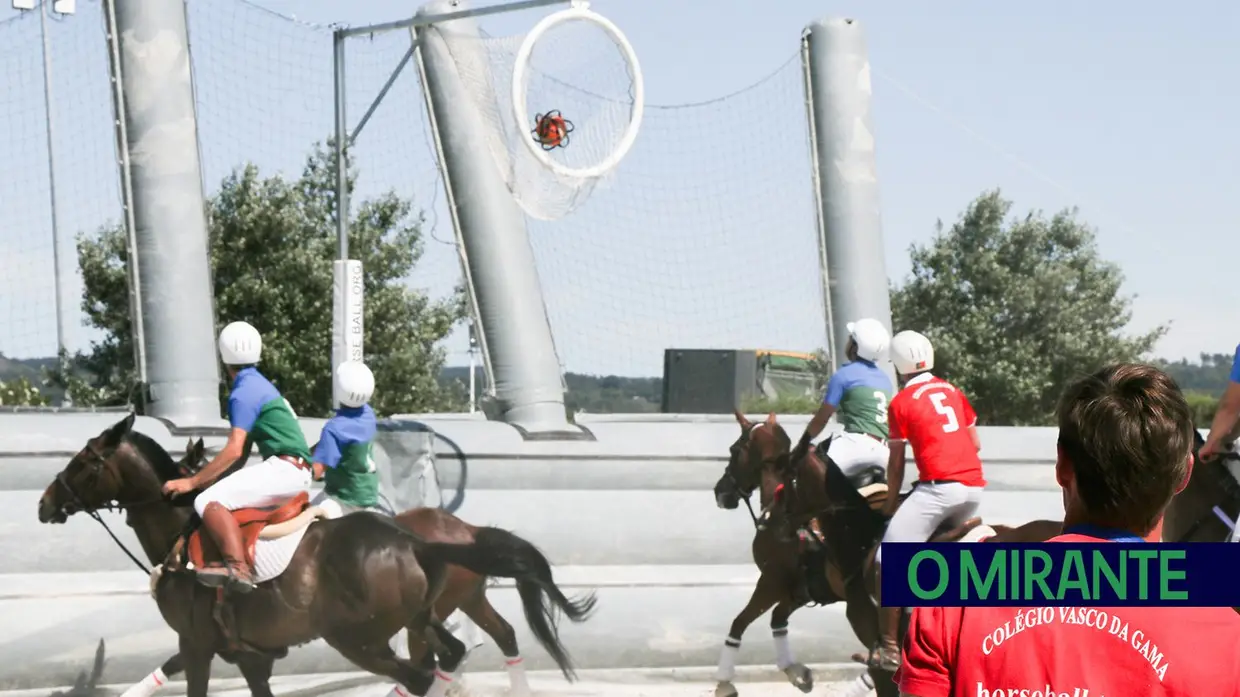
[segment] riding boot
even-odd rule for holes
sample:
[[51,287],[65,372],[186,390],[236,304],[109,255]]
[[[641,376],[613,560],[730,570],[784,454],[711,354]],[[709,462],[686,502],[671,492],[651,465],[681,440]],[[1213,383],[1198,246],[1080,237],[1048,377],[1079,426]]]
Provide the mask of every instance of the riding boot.
[[903,607],[878,607],[880,634],[877,659],[877,666],[881,671],[894,672],[901,666],[901,650],[898,639],[899,626],[902,619]]
[[203,524],[218,548],[225,563],[224,568],[210,568],[197,570],[197,575],[200,582],[211,587],[225,586],[231,591],[247,593],[254,589],[253,573],[246,560],[243,540],[240,529],[230,511],[221,504],[213,502],[206,506],[202,516]]
[[899,640],[899,629],[903,614],[903,607],[882,607],[882,573],[881,565],[876,570],[875,580],[878,617],[879,641],[875,651],[871,658],[872,664],[882,671],[893,672],[899,669],[902,661]]

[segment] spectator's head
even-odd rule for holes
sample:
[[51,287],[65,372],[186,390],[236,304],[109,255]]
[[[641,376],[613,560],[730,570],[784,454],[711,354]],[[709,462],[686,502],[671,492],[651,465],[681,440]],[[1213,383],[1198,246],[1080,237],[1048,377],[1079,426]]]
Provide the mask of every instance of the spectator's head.
[[1057,480],[1064,490],[1065,518],[1068,524],[1084,523],[1130,531],[1143,536],[1156,528],[1173,496],[1186,486],[1191,468],[1194,425],[1191,411],[1177,384],[1169,375],[1152,366],[1137,364],[1115,364],[1075,380],[1063,393],[1058,408],[1058,437]]

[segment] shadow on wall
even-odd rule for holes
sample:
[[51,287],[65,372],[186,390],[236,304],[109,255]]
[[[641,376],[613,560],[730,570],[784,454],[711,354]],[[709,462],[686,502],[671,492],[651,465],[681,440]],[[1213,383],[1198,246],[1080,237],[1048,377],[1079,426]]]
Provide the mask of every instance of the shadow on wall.
[[89,673],[84,670],[80,672],[72,688],[65,690],[56,690],[49,693],[49,697],[104,697],[111,694],[99,687],[105,662],[105,641],[101,638],[95,653],[94,661]]

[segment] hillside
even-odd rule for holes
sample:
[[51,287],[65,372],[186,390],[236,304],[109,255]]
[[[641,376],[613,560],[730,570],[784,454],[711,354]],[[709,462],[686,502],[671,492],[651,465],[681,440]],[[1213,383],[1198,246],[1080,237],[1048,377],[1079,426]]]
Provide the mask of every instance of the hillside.
[[[585,412],[590,413],[656,413],[661,409],[662,389],[662,379],[657,377],[639,378],[612,376],[601,376],[567,373],[564,378],[567,385],[566,408],[569,413]],[[459,381],[463,385],[468,385],[469,371],[468,366],[452,366],[443,368],[440,378],[441,382]],[[482,394],[485,380],[482,368],[477,366],[475,373],[479,394]]]

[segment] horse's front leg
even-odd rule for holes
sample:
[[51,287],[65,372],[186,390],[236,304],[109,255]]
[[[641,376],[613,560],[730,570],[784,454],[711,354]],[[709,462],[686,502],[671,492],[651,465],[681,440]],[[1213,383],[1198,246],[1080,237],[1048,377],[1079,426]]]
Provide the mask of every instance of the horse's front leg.
[[732,681],[735,679],[735,665],[744,632],[756,619],[785,597],[786,586],[781,575],[764,572],[760,577],[747,604],[735,618],[732,623],[721,654],[715,676],[717,683],[714,697],[736,697],[738,692]]
[[786,674],[791,684],[806,694],[813,690],[813,673],[808,667],[796,661],[788,637],[788,626],[790,617],[801,605],[789,597],[778,602],[771,614],[771,627],[775,650],[777,667]]
[[214,657],[214,652],[210,645],[194,636],[188,639],[182,635],[180,642],[180,655],[184,664],[186,687],[186,697],[207,697],[212,661]]

